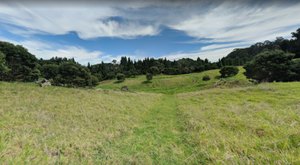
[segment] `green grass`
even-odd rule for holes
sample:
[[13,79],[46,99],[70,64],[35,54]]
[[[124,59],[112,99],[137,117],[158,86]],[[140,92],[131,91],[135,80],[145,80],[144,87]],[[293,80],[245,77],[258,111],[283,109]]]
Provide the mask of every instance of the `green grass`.
[[[110,142],[131,132],[137,127],[142,120],[143,116],[151,110],[153,104],[159,100],[160,96],[156,94],[128,93],[115,92],[111,91],[74,89],[55,87],[40,88],[33,84],[11,83],[0,83],[0,158],[0,162],[19,164],[24,162],[38,164],[41,162],[56,163],[58,162],[76,164],[86,163],[88,164],[98,162],[98,151],[105,143]],[[119,160],[116,157],[112,162]]]
[[[154,77],[152,84],[143,84],[145,76],[129,79],[122,83],[114,83],[114,81],[108,81],[101,84],[95,89],[77,89],[57,87],[49,87],[41,88],[34,84],[26,83],[0,83],[0,164],[300,164],[300,82],[284,83],[271,83],[255,85],[250,85],[241,72],[236,77],[227,78],[225,82],[212,77],[219,76],[218,70],[212,70],[207,72],[173,76],[158,75]],[[202,81],[202,76],[206,74],[210,75],[213,79],[207,82]],[[128,85],[130,92],[122,92],[118,89],[124,85]]]
[[183,115],[187,118],[186,128],[191,136],[191,141],[197,144],[197,151],[205,154],[213,164],[243,164],[247,163],[252,164],[300,164],[300,82],[295,83],[279,83],[261,84],[255,87],[250,87],[230,89],[214,89],[191,93],[187,93],[178,95],[178,108]]
[[[218,69],[214,70],[211,70],[198,73],[194,73],[181,75],[160,75],[154,76],[150,83],[145,83],[146,77],[144,76],[138,76],[134,78],[127,78],[123,83],[117,83],[117,80],[109,80],[101,82],[98,88],[104,89],[108,89],[119,90],[123,86],[128,86],[129,90],[134,91],[139,91],[159,93],[170,94],[189,92],[206,89],[211,88],[215,85],[214,84],[220,80],[220,74]],[[226,80],[230,82],[235,81],[239,81],[239,85],[244,84],[248,84],[248,79],[247,81],[244,75],[243,76],[244,69],[240,67],[239,74]],[[207,81],[203,81],[202,78],[205,75],[210,75],[211,80]]]

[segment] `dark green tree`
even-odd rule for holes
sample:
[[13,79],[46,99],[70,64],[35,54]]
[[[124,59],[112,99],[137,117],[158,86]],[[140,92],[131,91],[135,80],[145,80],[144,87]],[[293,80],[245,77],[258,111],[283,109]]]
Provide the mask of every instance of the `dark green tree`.
[[151,81],[153,78],[153,74],[151,73],[147,73],[146,75],[146,79],[147,81]]
[[281,50],[275,50],[271,51],[265,51],[257,55],[251,62],[247,63],[244,67],[246,71],[245,74],[247,78],[250,78],[258,81],[259,82],[285,81],[289,81],[291,75],[290,70],[292,63],[293,55],[286,53]]
[[5,80],[3,79],[7,76],[6,75],[9,71],[9,70],[6,64],[5,56],[1,51],[0,54],[0,80]]
[[237,74],[238,74],[239,70],[236,66],[225,66],[221,68],[220,73],[222,78],[224,78],[234,76]]
[[125,81],[125,75],[122,73],[118,73],[116,77],[119,82],[121,82]]

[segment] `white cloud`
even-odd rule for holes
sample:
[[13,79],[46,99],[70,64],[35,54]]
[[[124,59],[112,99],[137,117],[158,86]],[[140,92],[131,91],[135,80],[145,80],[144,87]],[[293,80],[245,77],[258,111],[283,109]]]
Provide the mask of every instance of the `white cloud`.
[[120,16],[120,12],[114,8],[105,6],[89,7],[85,6],[81,7],[76,6],[72,7],[62,7],[52,6],[48,7],[32,6],[28,7],[20,4],[9,5],[5,4],[1,4],[0,9],[0,21],[10,24],[25,28],[24,30],[18,29],[13,29],[13,31],[23,35],[27,33],[46,33],[58,35],[61,34],[65,34],[74,31],[83,39],[87,39],[99,37],[110,37],[131,38],[139,36],[154,35],[158,33],[158,27],[153,24],[145,24],[138,21],[124,19],[124,21],[120,22],[110,19],[111,17]]
[[222,48],[220,49],[211,50],[205,51],[185,52],[182,52],[171,54],[164,56],[160,57],[162,58],[166,58],[170,60],[177,60],[183,58],[190,58],[195,60],[196,59],[199,57],[202,59],[204,59],[206,58],[211,61],[216,61],[221,58],[230,53],[234,48]]
[[269,39],[274,39],[275,36],[281,35],[286,36],[290,34],[291,30],[290,26],[300,25],[300,17],[295,17],[299,12],[300,8],[300,4],[295,4],[291,6],[284,7],[276,5],[277,4],[266,6],[242,6],[242,4],[233,5],[228,3],[224,3],[200,15],[195,15],[179,23],[174,23],[170,25],[173,28],[184,31],[191,36],[201,38],[210,38],[214,41],[222,42],[239,41],[256,42],[265,40]]
[[89,61],[92,64],[100,63],[102,59],[102,56],[107,56],[102,53],[103,52],[97,51],[90,51],[78,46],[66,46],[58,47],[58,45],[54,45],[50,43],[34,40],[29,40],[19,41],[3,38],[4,41],[10,42],[15,44],[24,46],[29,52],[33,54],[38,58],[49,59],[53,57],[59,57],[74,58],[76,61],[86,65]]
[[[207,58],[214,61],[226,55],[235,47],[248,46],[257,42],[268,40],[273,40],[277,36],[289,37],[292,30],[293,32],[300,23],[300,17],[297,16],[300,10],[300,3],[288,4],[270,3],[267,5],[252,5],[250,0],[245,3],[235,3],[225,2],[211,3],[208,1],[202,1],[190,3],[162,3],[158,1],[149,2],[135,1],[118,4],[115,0],[112,4],[108,2],[103,5],[95,4],[95,6],[77,5],[70,7],[63,5],[60,7],[53,5],[43,7],[38,5],[4,4],[0,4],[0,22],[17,26],[22,28],[10,28],[9,31],[27,37],[34,33],[64,34],[75,31],[81,39],[88,39],[102,37],[134,38],[140,36],[155,35],[159,34],[160,27],[164,26],[185,32],[188,35],[199,39],[204,38],[209,38],[209,41],[198,41],[205,43],[209,42],[211,45],[206,46],[194,52],[171,53],[165,56],[171,59],[182,57],[195,57]],[[73,57],[83,63],[89,60],[92,62],[97,61],[100,54],[102,59],[109,62],[113,59],[117,59],[122,55],[109,55],[105,54],[100,51],[89,51],[81,47],[75,46],[66,46],[58,48],[54,46],[47,47],[41,43],[36,43],[30,40],[22,43],[26,47],[28,47],[31,52],[39,57],[61,56],[68,57]],[[139,59],[143,57],[133,53],[132,58]],[[122,18],[121,22],[110,18],[113,17]],[[218,43],[220,42],[225,42],[230,44]]]

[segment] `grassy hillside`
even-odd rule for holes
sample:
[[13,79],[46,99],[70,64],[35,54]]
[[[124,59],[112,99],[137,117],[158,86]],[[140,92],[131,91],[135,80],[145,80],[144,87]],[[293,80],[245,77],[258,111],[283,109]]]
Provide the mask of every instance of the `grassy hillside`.
[[[207,89],[213,87],[216,82],[220,80],[219,78],[220,74],[218,69],[214,70],[205,71],[200,73],[195,73],[180,75],[160,75],[154,76],[150,84],[146,82],[146,76],[138,76],[135,78],[128,78],[123,82],[119,83],[115,80],[108,80],[100,83],[99,88],[104,89],[110,89],[119,90],[123,86],[128,86],[130,91],[140,91],[160,93],[171,94],[178,93],[195,91],[203,89]],[[239,74],[226,80],[231,81],[239,81],[240,84],[247,84],[248,82],[243,74],[244,70],[241,66],[240,69]],[[203,81],[202,78],[205,75],[210,75],[211,80],[207,81]]]
[[251,164],[300,164],[300,82],[295,83],[279,83],[261,84],[255,87],[250,87],[231,89],[214,89],[191,93],[187,93],[178,95],[178,110],[187,118],[186,127],[187,131],[191,137],[190,141],[194,142],[196,149],[194,155],[201,154],[209,162],[221,164],[244,164],[247,162]]
[[[116,139],[132,132],[133,128],[137,127],[143,118],[151,109],[154,103],[158,101],[161,95],[153,94],[138,94],[104,91],[73,89],[54,87],[40,88],[33,84],[11,83],[0,83],[0,162],[11,162],[18,164],[25,162],[31,163],[46,162],[52,163],[59,162],[77,163],[81,161],[88,163],[93,163],[106,158],[101,158],[101,152],[106,151],[105,144],[112,142]],[[108,161],[118,161],[119,155],[112,154]]]
[[[49,87],[41,88],[34,84],[16,83],[0,83],[0,164],[21,164],[25,163],[36,164],[173,164],[278,164],[295,164],[300,163],[300,99],[300,83],[273,83],[231,88],[211,88],[218,79],[210,80],[213,82],[202,82],[202,73],[179,76],[157,76],[152,85],[157,84],[153,88],[156,93],[149,93],[152,89],[139,83],[143,78],[139,77],[123,83],[132,82],[131,89],[148,92],[124,92],[109,90],[77,89],[57,87]],[[246,80],[241,74],[227,81]],[[117,84],[107,82],[107,88],[117,89]],[[199,90],[200,83],[208,83],[205,90]],[[190,83],[192,87],[185,86],[177,87],[175,81],[180,85]],[[156,82],[174,82],[174,84],[161,84]],[[170,89],[162,95],[157,92]],[[185,91],[197,90],[195,92],[181,93]],[[217,71],[213,69],[212,74],[217,75]]]

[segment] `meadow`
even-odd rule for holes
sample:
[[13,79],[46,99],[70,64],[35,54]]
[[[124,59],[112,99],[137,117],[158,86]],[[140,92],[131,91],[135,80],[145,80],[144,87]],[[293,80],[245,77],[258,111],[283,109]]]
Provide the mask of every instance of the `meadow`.
[[[31,83],[10,83],[0,82],[0,164],[300,164],[300,82],[280,83],[264,83],[257,85],[250,84],[243,75],[241,70],[236,76],[220,81],[218,70],[211,70],[206,72],[172,76],[166,75],[155,76],[151,83],[145,83],[145,75],[127,79],[119,84],[115,80],[105,81],[94,89],[78,89],[58,87],[49,87],[41,88]],[[129,87],[129,92],[121,92],[120,88],[125,85]],[[210,75],[211,80],[207,81],[202,80],[202,75]]]
[[[120,83],[116,80],[108,80],[101,82],[98,88],[107,89],[120,90],[122,86],[128,86],[129,90],[134,91],[138,91],[156,93],[173,94],[180,93],[197,91],[211,88],[215,87],[216,82],[220,82],[220,74],[218,69],[214,69],[216,70],[211,70],[198,73],[185,74],[179,75],[158,75],[154,76],[151,82],[147,82],[145,75],[136,76],[135,78],[127,78],[124,82]],[[243,74],[244,70],[242,67],[239,67],[240,71],[236,76],[232,77],[226,78],[226,84],[221,84],[223,85],[219,87],[242,86],[247,86],[251,84],[249,82]],[[202,78],[205,75],[210,75],[211,80],[207,81],[203,81]]]

